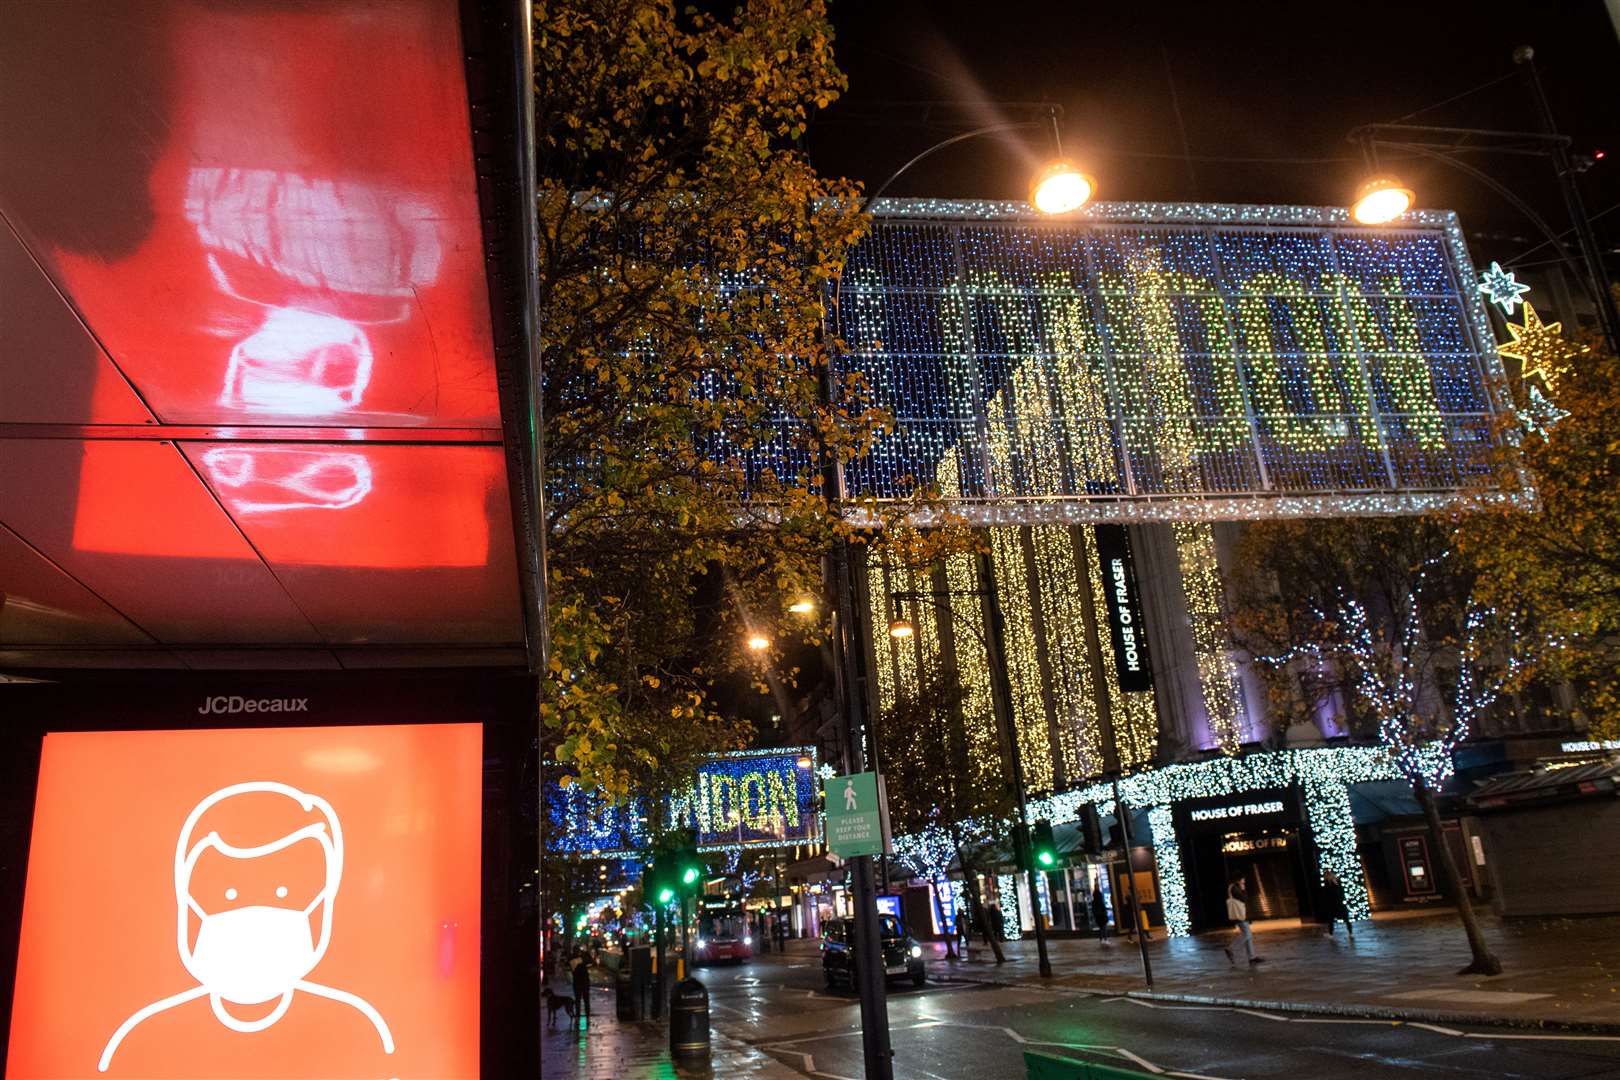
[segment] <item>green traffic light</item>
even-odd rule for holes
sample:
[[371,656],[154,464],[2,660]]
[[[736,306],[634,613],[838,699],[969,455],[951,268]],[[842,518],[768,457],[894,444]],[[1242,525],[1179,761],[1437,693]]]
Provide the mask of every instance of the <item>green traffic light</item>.
[[683,871],[682,880],[684,884],[690,885],[696,882],[699,876],[699,870],[695,867],[688,867]]
[[1055,860],[1051,852],[1045,851],[1041,851],[1037,857],[1039,862],[1044,866],[1050,866],[1054,865]]
[[674,899],[674,891],[670,888],[666,886],[659,890],[658,895],[658,901],[663,904],[668,904]]

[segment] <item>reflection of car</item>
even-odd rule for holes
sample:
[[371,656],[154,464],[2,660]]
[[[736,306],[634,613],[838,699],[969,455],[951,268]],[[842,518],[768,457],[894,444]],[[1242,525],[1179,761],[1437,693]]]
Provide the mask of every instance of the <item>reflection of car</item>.
[[[922,947],[904,931],[898,919],[891,915],[880,915],[881,948],[885,976],[890,979],[908,975],[914,986],[922,986],[927,979]],[[829,988],[840,978],[846,979],[852,988],[856,985],[855,936],[855,919],[845,918],[830,921],[824,924],[822,944],[824,977]]]
[[708,907],[700,912],[697,936],[694,943],[693,965],[727,961],[744,962],[752,958],[752,938],[746,913],[738,906]]

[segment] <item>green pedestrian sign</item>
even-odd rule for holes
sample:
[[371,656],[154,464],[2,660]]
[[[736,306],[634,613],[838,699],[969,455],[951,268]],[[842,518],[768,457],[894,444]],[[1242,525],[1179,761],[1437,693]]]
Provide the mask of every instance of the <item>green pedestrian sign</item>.
[[826,819],[826,839],[829,851],[840,858],[879,854],[885,850],[884,822],[885,812],[881,796],[881,777],[875,773],[861,773],[830,778],[824,789],[824,803]]

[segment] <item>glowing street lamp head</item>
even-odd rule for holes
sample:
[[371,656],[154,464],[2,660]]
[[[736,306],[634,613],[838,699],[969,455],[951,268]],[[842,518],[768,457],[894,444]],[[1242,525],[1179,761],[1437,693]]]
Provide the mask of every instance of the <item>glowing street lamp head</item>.
[[808,598],[801,598],[790,604],[788,610],[793,613],[802,615],[813,613],[815,609],[814,601]]
[[1029,203],[1039,212],[1050,215],[1064,214],[1076,210],[1092,198],[1096,186],[1094,178],[1081,172],[1072,162],[1060,159],[1049,164],[1036,175],[1030,189]]
[[798,768],[805,770],[811,769],[814,763],[809,754],[799,756],[796,763]]
[[1415,197],[1415,193],[1396,178],[1388,174],[1371,178],[1361,186],[1351,207],[1351,215],[1359,223],[1370,225],[1384,224],[1392,221],[1412,207]]
[[888,625],[888,633],[893,638],[901,640],[909,638],[915,633],[915,628],[910,620],[902,618],[891,621]]
[[760,634],[752,634],[747,640],[747,646],[751,651],[758,652],[764,651],[770,647],[771,643],[769,638]]

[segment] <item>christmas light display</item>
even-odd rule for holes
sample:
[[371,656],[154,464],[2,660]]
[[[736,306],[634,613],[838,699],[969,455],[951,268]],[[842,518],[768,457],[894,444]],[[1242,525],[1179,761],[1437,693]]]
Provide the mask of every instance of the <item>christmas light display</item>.
[[1178,204],[1097,204],[1061,221],[1035,221],[1013,204],[883,199],[873,208],[879,223],[852,255],[842,289],[838,329],[849,348],[844,365],[862,373],[898,426],[848,471],[855,491],[878,498],[903,497],[912,478],[941,484],[956,511],[979,523],[1027,524],[1108,519],[1167,520],[1311,513],[1404,513],[1447,502],[1448,493],[1482,474],[1494,407],[1484,381],[1500,371],[1478,293],[1457,285],[1474,277],[1452,215],[1415,211],[1401,228],[1372,230],[1349,225],[1341,211]]
[[1224,593],[1217,561],[1212,526],[1203,522],[1176,522],[1172,527],[1199,673],[1200,689],[1214,744],[1225,753],[1236,754],[1242,742],[1241,719],[1243,702],[1237,667],[1228,650],[1229,636],[1224,618],[1222,599]]
[[1521,361],[1520,379],[1527,384],[1531,378],[1539,378],[1548,390],[1554,389],[1557,379],[1568,371],[1569,362],[1588,349],[1563,337],[1561,322],[1544,323],[1532,304],[1525,300],[1522,323],[1506,323],[1511,340],[1496,347],[1501,356]]
[[1151,837],[1160,885],[1160,899],[1163,918],[1167,933],[1170,937],[1185,936],[1191,932],[1191,921],[1187,903],[1187,889],[1180,858],[1179,845],[1175,836],[1172,809],[1168,804],[1151,807],[1149,815]]
[[[1352,784],[1403,779],[1402,771],[1384,747],[1354,746],[1275,751],[1170,765],[1124,777],[1120,782],[1120,795],[1129,807],[1148,808],[1167,929],[1173,936],[1188,932],[1188,902],[1179,853],[1165,850],[1174,844],[1173,820],[1167,811],[1179,802],[1299,785],[1304,793],[1305,814],[1318,845],[1318,875],[1331,868],[1341,876],[1352,917],[1365,918],[1371,912],[1357,853],[1348,790]],[[1103,813],[1113,813],[1113,785],[1098,783],[1030,802],[1029,815],[1059,823],[1078,820],[1083,806],[1093,804]]]
[[[1124,693],[1119,686],[1111,650],[1102,650],[1102,672],[1095,671],[1087,643],[1088,628],[1106,637],[1106,611],[1094,541],[1088,529],[1065,526],[989,529],[995,571],[1004,615],[1006,660],[1013,694],[1013,716],[1029,791],[1042,792],[1065,788],[1102,772],[1101,724],[1097,712],[1097,678],[1108,696],[1121,758],[1129,769],[1150,764],[1157,747],[1158,718],[1153,693]],[[925,575],[879,562],[868,568],[868,588],[874,625],[886,626],[895,611],[894,593],[921,593],[926,599],[899,601],[917,631],[902,641],[886,637],[875,648],[877,707],[890,710],[901,693],[915,694],[921,677],[933,678],[953,662],[965,692],[962,714],[970,766],[1003,776],[1001,741],[996,730],[975,556],[960,554],[949,557],[940,571]],[[1218,609],[1209,600],[1205,630],[1214,678],[1225,678],[1224,639],[1218,640]],[[1235,731],[1237,700],[1229,695],[1210,706],[1227,710],[1212,726]],[[1206,554],[1213,561],[1212,541]]]
[[1020,940],[1022,936],[1021,921],[1021,906],[1019,902],[1017,888],[1017,877],[1013,874],[1000,874],[997,878],[997,903],[1001,913],[1004,939],[1009,941]]
[[[701,851],[727,853],[816,843],[821,837],[821,816],[817,809],[816,752],[814,746],[714,754],[702,760],[688,788],[668,799],[668,826],[693,830]],[[545,788],[547,849],[565,855],[600,857],[631,854],[645,847],[648,839],[648,808],[640,798],[615,806],[599,793],[548,778]],[[811,767],[800,767],[799,760],[808,756]]]
[[1555,406],[1535,384],[1526,384],[1526,405],[1517,411],[1521,426],[1527,433],[1546,437],[1551,427],[1569,415],[1567,411]]
[[1525,302],[1521,299],[1524,293],[1530,291],[1530,286],[1522,284],[1517,281],[1514,273],[1503,269],[1498,262],[1493,261],[1487,271],[1482,275],[1477,288],[1490,302],[1499,305],[1506,315],[1513,315],[1518,304]]

